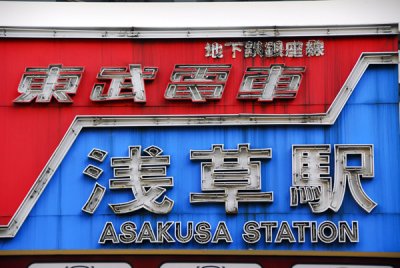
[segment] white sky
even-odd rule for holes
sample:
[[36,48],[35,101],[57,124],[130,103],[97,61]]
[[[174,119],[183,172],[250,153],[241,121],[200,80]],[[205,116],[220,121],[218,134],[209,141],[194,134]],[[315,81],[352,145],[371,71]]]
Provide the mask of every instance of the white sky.
[[330,0],[326,1],[261,2],[235,2],[229,3],[225,2],[187,3],[71,3],[49,2],[0,2],[0,26],[61,27],[180,27],[184,28],[191,27],[227,27],[256,26],[290,26],[368,24],[400,23],[400,0]]

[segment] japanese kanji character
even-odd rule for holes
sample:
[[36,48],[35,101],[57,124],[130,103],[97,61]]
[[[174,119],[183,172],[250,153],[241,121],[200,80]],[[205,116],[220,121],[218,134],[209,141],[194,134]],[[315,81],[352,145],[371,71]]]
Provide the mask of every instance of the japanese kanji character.
[[111,158],[111,165],[114,169],[114,175],[115,179],[110,179],[110,189],[131,189],[135,199],[125,203],[113,204],[109,204],[114,213],[119,214],[129,213],[143,208],[151,212],[158,214],[168,214],[172,209],[174,202],[166,196],[159,202],[158,200],[166,191],[165,187],[173,187],[173,177],[166,177],[166,168],[170,163],[170,156],[162,156],[162,150],[156,146],[150,146],[143,150],[145,155],[141,156],[141,146],[129,146],[129,157],[115,157]]
[[208,99],[221,99],[224,89],[231,67],[231,65],[176,65],[171,75],[171,82],[168,86],[165,93],[165,98],[169,100],[191,100],[194,102],[204,102]]
[[22,94],[13,101],[17,103],[28,103],[35,99],[36,102],[43,103],[50,102],[53,96],[58,102],[65,103],[71,103],[73,102],[69,95],[70,94],[75,94],[77,90],[84,68],[82,67],[64,67],[60,64],[54,64],[56,65],[51,65],[47,68],[36,68],[32,67],[26,68],[18,88],[18,92]]
[[106,81],[111,80],[108,88],[106,91],[106,83],[98,83],[94,85],[90,97],[91,101],[99,101],[122,100],[132,99],[136,102],[146,102],[146,97],[144,80],[154,80],[159,69],[155,67],[146,67],[142,70],[141,64],[130,64],[129,68],[121,67],[107,67],[101,68],[100,72],[97,76],[97,80]]
[[295,41],[293,42],[287,42],[286,45],[286,56],[289,57],[302,57],[303,55],[303,42],[299,41]]
[[236,58],[236,53],[237,51],[240,52],[243,50],[240,48],[244,46],[243,42],[229,42],[224,44],[226,45],[224,46],[231,46],[232,48],[232,58]]
[[292,98],[296,97],[302,78],[302,73],[305,72],[305,67],[286,67],[281,64],[273,64],[269,67],[248,67],[244,75],[237,97],[239,99],[258,99],[258,101],[271,101],[276,98]]
[[268,57],[283,57],[283,45],[282,41],[278,41],[274,42],[267,42],[265,45],[265,56]]
[[264,52],[263,43],[260,41],[255,42],[251,41],[247,41],[245,45],[245,58],[260,56],[260,57],[264,57],[265,53]]
[[210,57],[216,59],[223,58],[223,48],[222,44],[220,44],[216,42],[215,42],[211,44],[209,43],[207,43],[205,47],[205,57]]
[[[300,195],[300,204],[308,203],[314,213],[320,213],[330,209],[336,212],[339,210],[342,204],[346,187],[348,182],[351,194],[356,201],[365,211],[370,212],[377,204],[366,195],[361,185],[361,178],[368,178],[373,177],[373,149],[371,145],[335,145],[335,164],[334,185],[332,185],[332,179],[330,176],[329,165],[330,145],[321,145],[311,146],[295,145],[293,148],[293,174],[291,192],[291,206],[297,206],[299,202],[298,197],[298,192]],[[348,161],[353,157],[359,160],[359,164],[353,165]]]
[[319,40],[309,40],[306,44],[306,54],[308,57],[315,56],[320,56],[324,55],[324,42]]
[[261,161],[254,161],[254,159],[268,159],[272,157],[272,149],[250,149],[248,144],[239,144],[237,150],[225,150],[222,145],[213,145],[211,150],[192,150],[190,156],[191,160],[207,160],[211,162],[201,162],[202,169],[201,176],[201,187],[202,191],[210,191],[213,193],[190,193],[190,203],[221,202],[225,203],[225,207],[226,213],[238,213],[238,202],[273,202],[273,192],[253,192],[261,190]]

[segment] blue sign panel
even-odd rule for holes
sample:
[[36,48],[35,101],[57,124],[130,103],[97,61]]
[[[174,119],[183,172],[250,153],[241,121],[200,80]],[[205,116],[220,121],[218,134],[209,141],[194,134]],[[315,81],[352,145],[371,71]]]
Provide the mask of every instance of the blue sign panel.
[[397,66],[370,66],[361,79],[334,125],[197,126],[162,126],[86,128],[81,131],[15,238],[0,240],[0,250],[139,249],[170,249],[289,250],[350,251],[369,252],[400,252],[400,235],[397,228],[400,223],[400,148],[399,107]]

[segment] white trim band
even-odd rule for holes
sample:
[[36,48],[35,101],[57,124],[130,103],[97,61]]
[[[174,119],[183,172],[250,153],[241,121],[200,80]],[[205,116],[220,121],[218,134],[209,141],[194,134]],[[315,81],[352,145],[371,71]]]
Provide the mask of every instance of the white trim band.
[[55,28],[48,27],[44,28],[36,27],[0,27],[0,38],[79,38],[126,39],[151,39],[155,38],[159,39],[170,38],[254,38],[267,37],[271,38],[292,37],[338,36],[397,35],[399,31],[397,24],[378,24],[376,25],[357,25],[335,26],[283,27],[237,27],[209,28],[147,28],[143,27],[137,28],[119,28],[113,27],[95,28],[79,27],[81,28],[53,27]]

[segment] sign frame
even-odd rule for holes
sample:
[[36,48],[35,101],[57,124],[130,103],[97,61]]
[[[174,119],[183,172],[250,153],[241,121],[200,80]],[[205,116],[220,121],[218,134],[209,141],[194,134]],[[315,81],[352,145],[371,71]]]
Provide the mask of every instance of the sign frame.
[[[398,53],[394,52],[377,52],[362,54],[327,112],[322,114],[289,116],[281,115],[246,115],[238,114],[234,115],[164,116],[77,116],[74,120],[57,148],[30,190],[8,226],[0,226],[0,236],[10,238],[15,236],[26,218],[41,195],[70,148],[81,131],[86,128],[169,126],[191,126],[195,125],[208,126],[297,125],[333,125],[367,67],[372,64],[399,64]],[[250,38],[265,37],[320,36],[389,35],[399,35],[397,25],[386,25],[333,26],[311,27],[273,27],[245,28],[226,28],[218,29],[209,28],[190,30],[192,29],[124,28],[106,28],[102,29],[84,28],[75,29],[61,28],[36,28],[0,27],[0,38],[71,38],[140,39],[171,38],[219,38],[246,37]],[[195,251],[149,251],[129,251],[130,254],[157,254],[161,253],[170,254],[196,254]],[[372,253],[351,252],[349,256],[359,256],[400,257],[397,253]],[[277,254],[276,251],[263,251],[255,253],[239,251],[245,255],[260,254]],[[326,252],[302,252],[301,255],[326,256]],[[121,254],[125,250],[106,250],[107,253]],[[225,254],[237,254],[237,251],[221,251]],[[16,251],[17,253],[8,252],[3,254],[19,255],[22,251]],[[284,255],[298,254],[288,250]],[[88,255],[93,251],[81,251]],[[332,253],[343,256],[343,252]],[[44,254],[49,252],[44,250]]]

